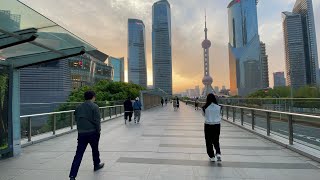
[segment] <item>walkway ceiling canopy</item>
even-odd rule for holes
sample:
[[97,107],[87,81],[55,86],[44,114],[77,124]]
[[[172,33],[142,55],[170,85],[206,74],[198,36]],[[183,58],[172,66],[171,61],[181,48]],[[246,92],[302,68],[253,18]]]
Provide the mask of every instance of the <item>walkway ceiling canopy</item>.
[[96,50],[96,48],[47,18],[21,2],[14,0],[0,0],[0,64],[12,65],[17,68],[23,67],[48,61],[60,59],[85,53],[87,51],[91,51]]

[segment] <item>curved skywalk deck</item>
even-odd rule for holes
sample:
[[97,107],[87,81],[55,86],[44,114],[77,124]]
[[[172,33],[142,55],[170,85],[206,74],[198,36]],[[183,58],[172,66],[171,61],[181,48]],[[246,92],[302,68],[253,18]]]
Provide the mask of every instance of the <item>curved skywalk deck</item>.
[[[206,153],[203,129],[203,120],[200,111],[196,112],[193,108],[183,104],[179,111],[174,112],[170,103],[165,107],[142,112],[142,119],[140,124],[130,124],[124,125],[123,116],[102,124],[100,147],[101,158],[106,164],[105,168],[97,172],[93,172],[91,152],[89,145],[82,162],[77,180],[195,180],[210,180],[214,179],[233,180],[243,179],[302,180],[319,180],[320,174],[320,164],[282,147],[226,122],[222,123],[221,139],[222,163],[210,163]],[[73,133],[24,148],[21,156],[0,161],[0,180],[60,180],[67,179],[72,161],[75,154],[77,133]]]

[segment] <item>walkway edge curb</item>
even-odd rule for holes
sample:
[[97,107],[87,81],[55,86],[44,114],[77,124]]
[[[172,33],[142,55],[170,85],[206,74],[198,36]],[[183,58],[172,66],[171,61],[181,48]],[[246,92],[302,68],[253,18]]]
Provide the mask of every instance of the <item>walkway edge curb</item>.
[[[241,128],[250,132],[261,137],[279,145],[283,146],[283,147],[293,151],[299,154],[309,158],[320,163],[320,152],[317,154],[310,152],[303,151],[303,150],[297,147],[294,146],[296,145],[290,145],[287,143],[281,142],[281,141],[263,134],[260,133],[255,130],[250,129],[245,127],[246,126],[240,126],[242,125],[226,120],[227,119],[223,119],[224,121]],[[309,148],[309,147],[302,145],[301,145],[302,147]]]

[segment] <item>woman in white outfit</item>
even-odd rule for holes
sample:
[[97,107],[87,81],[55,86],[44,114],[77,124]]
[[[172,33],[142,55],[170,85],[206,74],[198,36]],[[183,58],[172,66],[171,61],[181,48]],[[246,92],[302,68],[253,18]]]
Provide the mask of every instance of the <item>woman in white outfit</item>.
[[[210,159],[210,161],[214,162],[217,157],[217,161],[221,161],[221,155],[219,139],[221,126],[221,117],[222,119],[220,112],[221,108],[218,104],[217,100],[214,94],[210,93],[207,97],[206,103],[203,107],[203,114],[205,118],[205,122],[204,129],[206,143],[207,153]],[[213,145],[216,151],[216,157],[214,152]]]

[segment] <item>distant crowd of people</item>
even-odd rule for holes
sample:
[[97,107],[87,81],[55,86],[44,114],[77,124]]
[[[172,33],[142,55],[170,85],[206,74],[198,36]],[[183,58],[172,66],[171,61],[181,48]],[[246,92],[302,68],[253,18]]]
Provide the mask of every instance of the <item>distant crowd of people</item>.
[[[101,131],[101,120],[99,107],[94,103],[96,99],[96,94],[92,91],[86,91],[84,95],[85,102],[78,106],[74,112],[78,133],[78,143],[76,151],[69,175],[70,180],[74,180],[77,176],[84,153],[88,144],[91,145],[94,169],[94,172],[104,167],[104,163],[101,163],[99,151],[99,143]],[[221,161],[221,153],[219,140],[221,127],[221,113],[220,115],[221,108],[214,94],[209,94],[206,100],[206,104],[202,108],[202,113],[204,117],[204,130],[207,153],[210,161]],[[138,96],[133,102],[130,97],[123,103],[124,107],[124,115],[125,123],[132,121],[132,117],[134,114],[134,123],[140,123],[142,105]],[[174,111],[178,110],[180,106],[179,98],[175,97],[170,101],[173,105]],[[194,103],[195,110],[199,110],[199,99],[197,98]],[[161,106],[167,105],[168,99],[161,98]]]

